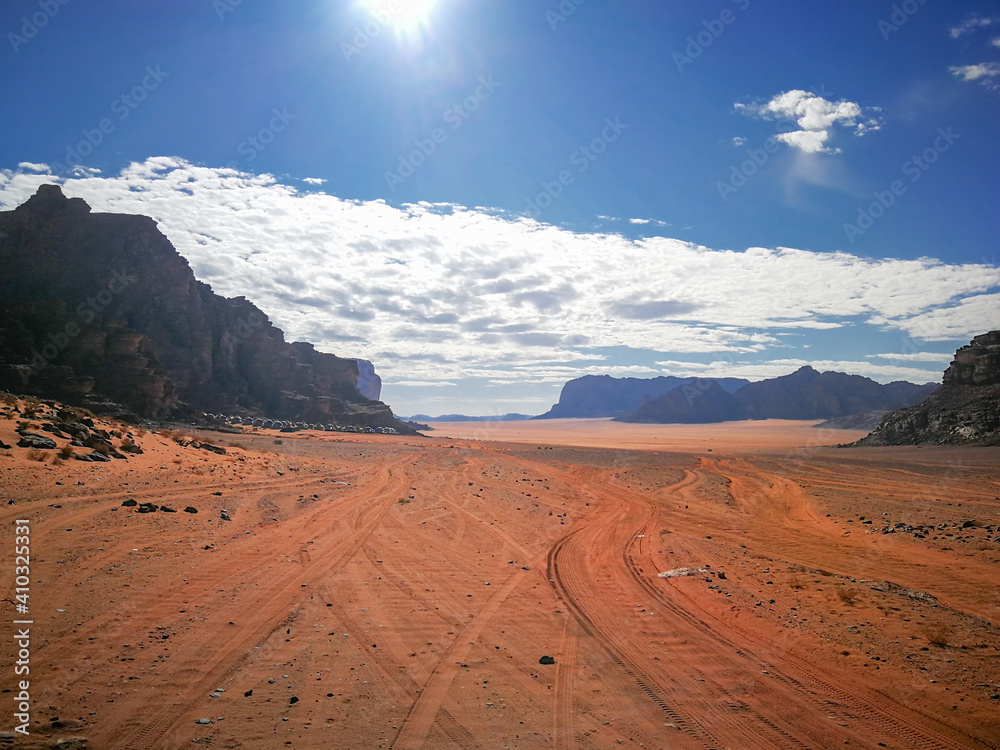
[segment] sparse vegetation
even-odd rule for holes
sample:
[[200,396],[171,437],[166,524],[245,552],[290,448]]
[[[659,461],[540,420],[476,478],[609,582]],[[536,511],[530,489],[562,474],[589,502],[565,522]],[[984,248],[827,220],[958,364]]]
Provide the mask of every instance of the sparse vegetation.
[[920,630],[921,633],[927,640],[930,644],[942,648],[950,647],[953,633],[951,628],[945,623],[938,621],[922,623]]
[[272,442],[276,445],[282,445],[284,441],[280,439],[276,439]]
[[134,440],[130,437],[125,436],[121,441],[121,448],[125,450],[130,450],[136,447],[135,446]]
[[408,504],[412,501],[406,498],[401,498],[398,500],[398,504],[404,505]]
[[837,588],[837,594],[840,600],[845,604],[852,607],[857,601],[857,590],[853,588]]
[[789,585],[791,588],[796,590],[800,590],[805,588],[805,584],[801,578],[797,574],[790,577]]
[[73,457],[75,454],[73,447],[67,444],[60,449],[58,453],[58,457],[63,460],[67,460]]
[[35,449],[31,449],[27,454],[27,458],[30,460],[44,463],[47,459],[49,454],[43,451]]

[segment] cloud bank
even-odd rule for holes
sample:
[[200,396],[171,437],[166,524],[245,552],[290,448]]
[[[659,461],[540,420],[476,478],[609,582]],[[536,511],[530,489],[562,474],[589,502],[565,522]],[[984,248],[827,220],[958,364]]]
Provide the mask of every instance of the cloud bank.
[[[730,374],[759,372],[732,366],[734,356],[777,357],[770,367],[755,365],[763,376],[786,373],[798,360],[787,359],[789,333],[807,337],[823,330],[893,331],[925,342],[963,340],[997,325],[1000,308],[1000,269],[986,264],[949,265],[929,257],[915,260],[862,258],[845,252],[817,253],[791,248],[714,249],[662,236],[632,240],[616,234],[573,232],[534,221],[456,205],[422,203],[393,207],[382,201],[355,201],[283,184],[271,176],[198,166],[176,158],[158,157],[130,165],[119,174],[56,180],[34,163],[0,173],[0,207],[13,209],[45,182],[62,181],[67,196],[84,198],[97,211],[151,215],[200,278],[225,296],[246,296],[260,306],[291,339],[307,340],[330,352],[373,359],[387,383],[432,385],[473,379],[490,384],[560,382],[590,372],[653,376],[687,358],[727,359]],[[860,354],[852,372],[924,380],[939,368],[920,368],[920,359],[879,365]],[[658,352],[663,361],[659,367],[596,365],[612,347]],[[845,119],[845,115],[802,114],[810,127]],[[687,372],[716,373],[707,366],[686,361]]]

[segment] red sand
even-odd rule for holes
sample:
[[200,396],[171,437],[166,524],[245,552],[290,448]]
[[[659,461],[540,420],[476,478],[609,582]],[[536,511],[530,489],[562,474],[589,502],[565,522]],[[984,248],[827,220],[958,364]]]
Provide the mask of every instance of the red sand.
[[[1000,740],[1000,606],[999,451],[995,449],[801,449],[810,429],[799,424],[752,423],[703,427],[651,427],[588,422],[491,425],[491,443],[471,425],[443,427],[430,439],[326,434],[237,436],[223,457],[150,433],[136,437],[146,454],[105,464],[28,461],[26,449],[0,450],[0,485],[11,598],[14,519],[31,519],[32,735],[18,747],[51,747],[57,739],[86,738],[88,748],[349,748],[784,748],[795,747],[986,748]],[[199,514],[140,514],[120,504],[128,498],[197,509]],[[2,638],[0,689],[16,691],[12,638]],[[668,569],[705,566],[705,574],[659,578]],[[0,419],[0,441],[15,443],[14,421]],[[850,441],[854,433],[837,433],[824,442]],[[636,451],[663,443],[676,452]],[[227,446],[232,436],[202,433]]]

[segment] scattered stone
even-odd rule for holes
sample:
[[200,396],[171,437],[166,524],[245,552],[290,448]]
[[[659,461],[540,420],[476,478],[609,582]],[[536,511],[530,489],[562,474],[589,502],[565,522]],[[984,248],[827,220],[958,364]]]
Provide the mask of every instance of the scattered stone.
[[137,512],[140,513],[152,513],[158,510],[158,505],[151,503],[143,503],[139,505]]
[[693,576],[702,574],[709,573],[709,569],[706,567],[692,568],[682,567],[659,573],[657,577],[667,578]]
[[220,518],[225,521],[231,521],[231,517],[228,511],[223,509],[220,513]]
[[547,655],[543,655],[539,660],[539,665],[555,665],[555,660],[553,656]]
[[973,528],[977,525],[975,520],[966,520],[961,526],[962,529]]
[[134,507],[138,505],[137,501],[133,499],[127,499],[121,503],[122,507]]
[[11,449],[11,446],[6,444],[1,439],[0,441],[0,449]]
[[861,581],[873,590],[882,592],[895,594],[919,601],[932,602],[937,601],[935,597],[929,593],[905,587],[889,581]]
[[221,496],[222,494],[222,492],[221,491],[217,491],[212,493],[213,496]]
[[250,697],[253,695],[253,691],[252,689],[245,692],[244,693],[244,697]]
[[720,570],[717,574],[718,579],[722,580],[726,580],[726,576],[725,572],[721,571]]
[[168,506],[165,505],[160,507],[160,511],[166,513],[175,513],[178,512],[174,509]]
[[194,514],[198,513],[198,510],[192,506],[187,506],[184,510],[184,512]]
[[97,451],[93,451],[85,454],[76,454],[75,459],[80,461],[89,462],[109,462],[111,458]]
[[296,704],[299,700],[296,696],[292,696],[290,699],[289,704],[292,705]]
[[24,432],[17,444],[19,447],[37,449],[54,449],[57,445],[54,440],[46,436],[38,435],[34,433]]
[[208,718],[199,718],[194,721],[195,724],[204,725],[212,724],[213,723],[212,719]]

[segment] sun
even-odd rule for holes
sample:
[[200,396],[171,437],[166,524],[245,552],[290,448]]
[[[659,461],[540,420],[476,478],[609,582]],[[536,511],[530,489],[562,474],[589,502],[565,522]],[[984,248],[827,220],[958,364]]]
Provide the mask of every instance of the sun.
[[363,5],[384,25],[393,29],[400,34],[408,34],[428,28],[432,19],[434,9],[438,4],[438,0],[363,0]]

